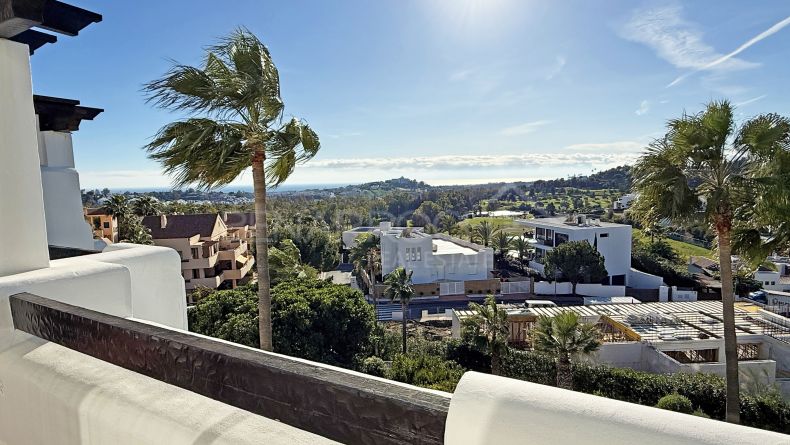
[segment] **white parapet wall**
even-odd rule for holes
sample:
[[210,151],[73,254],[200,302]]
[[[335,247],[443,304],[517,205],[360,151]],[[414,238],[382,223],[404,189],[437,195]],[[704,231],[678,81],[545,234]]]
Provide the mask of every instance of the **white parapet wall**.
[[482,445],[486,444],[509,445],[523,444],[538,445],[582,444],[591,445],[637,444],[642,445],[719,445],[723,444],[756,445],[785,445],[790,443],[789,436],[781,434],[624,402],[538,384],[472,372],[467,372],[460,381],[452,397],[445,432],[445,445]]
[[337,443],[327,439],[159,381],[29,335],[16,330],[12,335],[15,346],[0,351],[0,444],[49,445],[113,444],[117,445],[158,444],[190,445],[199,444],[223,445],[228,444],[320,445]]

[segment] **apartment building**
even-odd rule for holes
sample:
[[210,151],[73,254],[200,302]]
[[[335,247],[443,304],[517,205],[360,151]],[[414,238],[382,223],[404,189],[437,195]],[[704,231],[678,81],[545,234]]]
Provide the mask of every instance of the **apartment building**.
[[251,245],[254,241],[256,230],[256,217],[254,212],[222,212],[220,215],[227,228],[230,235],[235,236]]
[[603,256],[608,275],[603,284],[618,286],[625,286],[643,289],[658,289],[663,283],[663,278],[641,272],[631,268],[632,227],[628,225],[605,222],[582,215],[571,215],[563,217],[516,220],[521,225],[534,231],[536,241],[535,246],[535,259],[529,262],[531,268],[543,272],[543,260],[547,252],[566,242],[573,241],[588,241]]
[[116,217],[107,213],[105,209],[100,207],[101,208],[84,208],[84,216],[86,221],[91,227],[93,231],[93,235],[94,239],[100,239],[110,243],[117,243],[119,240],[119,232],[118,221]]
[[249,243],[244,239],[240,238],[237,230],[229,230],[219,214],[191,214],[189,215],[165,215],[144,217],[142,223],[150,230],[155,245],[169,247],[178,251],[181,257],[182,273],[187,291],[202,287],[214,289],[222,287],[234,288],[250,279],[248,275],[255,261],[249,250]]

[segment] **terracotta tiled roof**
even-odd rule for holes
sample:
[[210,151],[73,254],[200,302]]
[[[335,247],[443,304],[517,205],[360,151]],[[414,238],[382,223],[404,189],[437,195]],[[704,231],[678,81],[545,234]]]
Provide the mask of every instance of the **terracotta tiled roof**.
[[161,227],[161,216],[147,216],[143,218],[142,223],[151,231],[152,239],[161,239],[188,238],[198,234],[202,237],[208,237],[212,235],[217,219],[219,219],[219,214],[210,214],[166,215],[167,222],[164,228]]
[[86,215],[93,216],[107,215],[107,214],[106,210],[102,207],[97,207],[99,208],[90,208],[86,209]]

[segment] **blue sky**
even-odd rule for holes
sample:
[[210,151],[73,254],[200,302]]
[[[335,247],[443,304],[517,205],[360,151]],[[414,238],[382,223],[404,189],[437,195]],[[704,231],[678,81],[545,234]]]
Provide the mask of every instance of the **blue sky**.
[[[248,27],[268,45],[279,68],[286,113],[303,118],[320,133],[323,148],[315,159],[297,169],[288,184],[365,182],[404,175],[434,184],[524,180],[583,174],[632,161],[651,138],[660,135],[665,121],[684,112],[697,112],[708,100],[727,98],[737,105],[741,120],[766,111],[790,115],[790,44],[790,1],[753,2],[712,0],[685,2],[491,0],[311,1],[129,1],[71,0],[73,4],[104,14],[103,22],[91,26],[75,38],[63,37],[37,52],[32,61],[35,93],[79,99],[84,105],[102,107],[106,111],[75,134],[75,156],[83,187],[162,187],[171,183],[141,149],[160,126],[180,116],[146,105],[140,85],[165,73],[171,58],[185,64],[198,64],[204,47],[240,25]],[[244,174],[236,183],[251,184],[251,174]]]

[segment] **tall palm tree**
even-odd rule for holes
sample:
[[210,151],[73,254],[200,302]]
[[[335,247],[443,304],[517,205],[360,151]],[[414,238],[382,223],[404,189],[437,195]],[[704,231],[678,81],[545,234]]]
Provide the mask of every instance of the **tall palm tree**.
[[205,189],[226,185],[251,166],[254,186],[256,222],[256,243],[259,307],[259,325],[261,349],[272,350],[271,301],[268,256],[268,232],[266,208],[266,188],[279,186],[290,176],[296,165],[312,158],[320,148],[318,136],[309,126],[295,118],[283,122],[283,102],[280,96],[279,74],[265,45],[248,30],[241,28],[207,49],[202,67],[176,65],[160,79],[148,83],[144,88],[149,101],[160,107],[187,113],[189,117],[164,126],[147,146],[151,158],[161,162],[165,171],[173,176],[177,185],[194,184]]
[[402,351],[405,355],[407,351],[407,312],[409,301],[413,296],[414,292],[411,279],[413,271],[407,271],[403,268],[399,267],[387,275],[384,280],[384,284],[387,286],[385,290],[385,295],[391,302],[400,301],[402,312]]
[[547,353],[555,357],[556,363],[556,379],[558,387],[573,390],[573,385],[571,363],[572,357],[581,354],[588,354],[600,348],[599,332],[596,326],[580,322],[578,314],[571,311],[563,311],[554,317],[540,316],[530,334],[532,339],[533,347],[536,351]]
[[473,235],[475,239],[478,243],[482,244],[486,247],[490,246],[495,229],[491,223],[487,220],[483,220],[481,223],[474,227],[473,231]]
[[491,366],[492,374],[501,375],[501,358],[507,353],[510,327],[506,311],[497,305],[493,295],[488,295],[483,305],[473,302],[469,303],[469,309],[474,314],[463,320],[465,330],[464,335],[479,347],[487,351],[491,356]]
[[144,195],[135,199],[132,203],[132,207],[135,214],[142,217],[147,216],[158,215],[161,211],[161,203],[157,199],[152,196],[148,195]]
[[358,238],[350,250],[349,258],[355,270],[362,278],[365,285],[374,301],[374,307],[378,308],[377,298],[375,290],[377,276],[381,271],[380,238],[372,234],[368,234]]
[[443,213],[439,219],[439,225],[441,229],[449,233],[456,224],[456,218],[452,215],[447,213]]
[[652,143],[633,168],[634,189],[639,195],[631,211],[648,225],[662,218],[670,218],[675,224],[706,223],[716,232],[722,288],[726,373],[726,421],[738,423],[740,418],[737,348],[734,314],[733,275],[732,269],[733,237],[737,242],[735,251],[746,254],[754,261],[765,260],[764,246],[760,239],[760,231],[771,227],[780,229],[790,221],[790,205],[786,202],[790,172],[788,149],[790,145],[790,120],[774,114],[761,115],[736,128],[733,116],[733,107],[726,101],[710,103],[703,112],[668,121],[666,137]]

